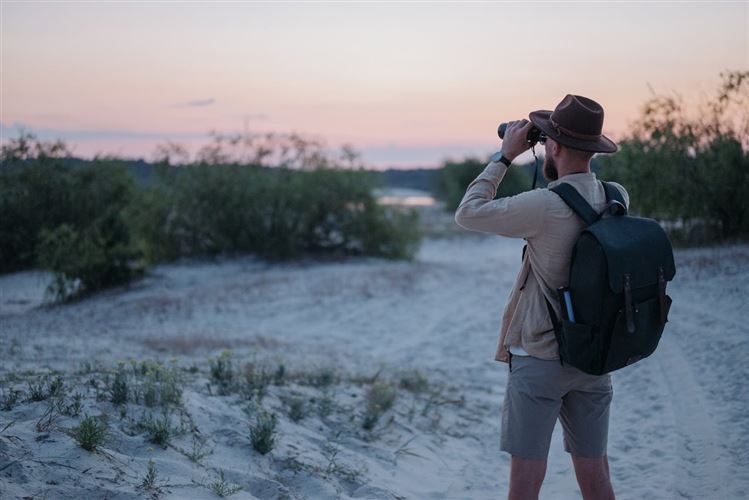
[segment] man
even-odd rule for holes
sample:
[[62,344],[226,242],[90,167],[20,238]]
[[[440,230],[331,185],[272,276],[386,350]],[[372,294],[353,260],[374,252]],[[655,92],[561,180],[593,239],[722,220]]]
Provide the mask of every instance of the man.
[[[604,188],[590,169],[590,160],[596,152],[614,153],[617,145],[602,134],[604,111],[597,102],[583,96],[567,95],[553,111],[530,112],[529,119],[509,122],[500,151],[493,156],[485,169],[469,186],[455,214],[455,221],[465,229],[524,239],[527,243],[520,270],[504,311],[496,360],[509,363],[508,383],[502,410],[501,449],[512,454],[509,499],[537,499],[544,478],[552,432],[558,417],[564,429],[564,448],[570,453],[579,485],[584,499],[613,499],[606,448],[612,387],[609,375],[589,375],[567,364],[561,365],[547,300],[560,318],[556,289],[567,285],[573,245],[586,224],[550,189],[537,189],[514,196],[494,200],[498,186],[514,159],[530,147],[525,138],[533,126],[542,132],[540,142],[546,146],[543,173],[552,187],[562,182],[571,184],[599,213],[606,207]],[[627,206],[630,199],[622,186],[614,184],[621,190]]]

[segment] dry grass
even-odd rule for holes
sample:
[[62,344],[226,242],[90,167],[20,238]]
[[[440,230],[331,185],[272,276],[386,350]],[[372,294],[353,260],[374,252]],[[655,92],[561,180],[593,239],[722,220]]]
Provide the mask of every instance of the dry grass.
[[235,349],[246,347],[253,347],[264,350],[270,350],[280,348],[284,343],[266,336],[260,335],[247,338],[229,338],[207,332],[203,334],[197,334],[186,336],[156,337],[146,338],[142,340],[143,345],[155,351],[183,355],[191,355],[195,353],[211,352],[216,350]]

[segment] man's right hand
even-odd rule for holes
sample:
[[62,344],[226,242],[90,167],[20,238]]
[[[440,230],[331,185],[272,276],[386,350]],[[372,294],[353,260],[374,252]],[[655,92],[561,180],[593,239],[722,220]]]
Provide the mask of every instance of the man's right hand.
[[530,148],[527,141],[527,134],[533,125],[527,118],[522,120],[510,121],[505,132],[501,149],[504,156],[511,160],[513,160],[522,153]]

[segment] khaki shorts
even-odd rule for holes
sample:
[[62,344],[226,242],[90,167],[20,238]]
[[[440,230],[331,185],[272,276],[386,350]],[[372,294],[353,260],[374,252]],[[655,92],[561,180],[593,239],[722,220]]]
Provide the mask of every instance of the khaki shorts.
[[599,376],[587,374],[570,365],[562,365],[559,360],[544,360],[530,356],[512,355],[501,419],[501,449],[515,456],[528,459],[547,459],[552,433],[558,417],[564,430],[564,449],[574,456],[594,458],[606,455],[610,404],[612,399],[613,391],[609,374]]

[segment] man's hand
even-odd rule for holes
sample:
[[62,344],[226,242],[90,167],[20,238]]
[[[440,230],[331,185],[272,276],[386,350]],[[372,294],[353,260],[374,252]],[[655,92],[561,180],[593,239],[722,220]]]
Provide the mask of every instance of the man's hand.
[[501,150],[504,156],[511,160],[513,160],[523,152],[529,149],[527,141],[527,135],[533,124],[526,119],[510,121],[505,132]]

